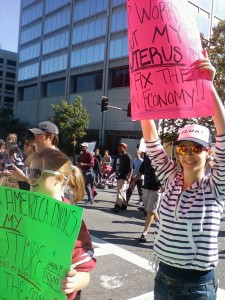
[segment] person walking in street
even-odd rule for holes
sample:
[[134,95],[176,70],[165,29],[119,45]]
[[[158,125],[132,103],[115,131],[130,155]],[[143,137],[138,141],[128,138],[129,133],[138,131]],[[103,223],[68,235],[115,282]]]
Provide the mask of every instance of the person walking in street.
[[103,162],[103,167],[105,164],[110,165],[112,163],[112,159],[110,155],[109,156],[109,151],[107,150],[104,151]]
[[[146,153],[150,158],[154,169],[161,183],[166,188],[159,207],[159,219],[157,226],[154,243],[155,258],[159,261],[159,266],[155,280],[154,295],[155,300],[199,299],[216,300],[217,283],[215,277],[215,269],[218,262],[218,236],[225,200],[225,109],[212,83],[212,97],[214,104],[213,120],[216,128],[216,140],[213,165],[210,174],[205,175],[205,165],[212,152],[210,146],[210,133],[208,128],[197,124],[188,125],[180,130],[175,149],[181,166],[181,172],[165,152],[160,142],[156,126],[154,120],[141,120],[142,131],[147,148]],[[208,72],[213,83],[215,72],[214,68],[207,57],[194,63],[192,68],[199,68],[199,72],[204,71]]]
[[94,157],[99,161],[100,165],[102,164],[102,157],[101,156],[98,148],[96,148],[94,153]]
[[112,173],[116,172],[117,186],[117,194],[116,203],[114,207],[114,212],[118,213],[120,209],[125,210],[127,209],[127,206],[126,191],[128,187],[131,180],[133,169],[133,160],[131,156],[131,155],[126,152],[128,146],[124,143],[120,143],[119,147],[118,149],[119,153],[114,160],[112,168],[108,176],[109,177]]
[[94,165],[94,157],[92,153],[88,150],[88,144],[86,143],[82,143],[81,146],[81,150],[82,152],[79,157],[77,161],[78,166],[79,166],[82,171],[85,181],[85,189],[87,194],[88,200],[88,201],[90,204],[94,204],[94,190],[93,192],[94,186],[94,173],[93,169]]
[[141,165],[143,161],[143,159],[141,156],[141,151],[137,149],[135,153],[135,157],[133,161],[134,167],[130,184],[129,188],[127,190],[126,195],[127,201],[127,205],[135,187],[136,186],[137,186],[139,198],[139,205],[144,202],[143,201],[142,197],[143,195],[142,187],[143,181],[143,176],[142,176],[137,179],[136,179],[134,183],[133,182],[134,177],[137,175]]
[[102,158],[101,156],[98,148],[96,148],[94,154],[94,183],[96,187],[101,180],[101,170],[102,162]]
[[161,195],[160,190],[161,185],[158,179],[155,174],[155,172],[151,164],[151,161],[145,154],[144,159],[137,174],[134,178],[131,184],[131,188],[144,174],[143,196],[143,199],[144,209],[146,213],[146,218],[143,232],[142,233],[140,239],[139,237],[139,242],[147,242],[147,237],[148,231],[154,219],[156,223],[159,219],[157,209],[158,211],[159,200]]

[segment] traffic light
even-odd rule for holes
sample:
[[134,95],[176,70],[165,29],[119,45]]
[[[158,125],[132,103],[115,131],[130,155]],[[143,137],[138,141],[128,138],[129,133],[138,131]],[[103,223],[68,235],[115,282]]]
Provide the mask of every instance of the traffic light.
[[104,96],[102,96],[101,107],[101,112],[106,111],[107,111],[108,107],[108,97]]
[[131,102],[128,103],[127,112],[127,117],[131,117]]

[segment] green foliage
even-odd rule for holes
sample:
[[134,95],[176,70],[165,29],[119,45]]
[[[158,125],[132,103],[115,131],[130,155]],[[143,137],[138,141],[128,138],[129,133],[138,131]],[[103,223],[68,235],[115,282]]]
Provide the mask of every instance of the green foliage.
[[[225,98],[225,20],[221,20],[215,28],[213,28],[213,32],[212,36],[209,41],[205,40],[202,34],[203,42],[203,46],[207,48],[208,55],[210,60],[212,64],[216,69],[216,76],[214,84],[215,84],[218,93],[223,102]],[[212,135],[212,140],[214,143],[215,137],[215,129],[213,121],[211,117],[201,117],[203,118],[180,119],[176,119],[164,120],[161,124],[159,131],[160,137],[163,142],[171,142],[176,140],[180,129],[181,128],[186,125],[196,123],[208,127]]]
[[223,101],[225,98],[225,20],[223,20],[219,22],[217,26],[213,28],[213,33],[211,38],[210,38],[207,51],[208,51],[208,54],[213,66],[216,68],[216,72],[215,85],[217,89],[217,91]]
[[179,119],[167,119],[162,121],[159,127],[159,135],[161,140],[166,143],[172,142],[177,140],[178,135],[180,128],[184,127],[185,125],[192,124],[198,124],[204,126],[206,126],[210,131],[212,136],[212,140],[214,143],[215,137],[215,129],[214,124],[212,118],[206,117],[201,117],[203,118]]
[[8,133],[16,133],[18,136],[18,140],[20,141],[24,139],[25,132],[26,132],[28,127],[28,123],[23,122],[13,116],[12,112],[10,109],[0,108],[0,138],[5,139]]
[[89,115],[86,110],[83,106],[82,101],[82,96],[77,96],[73,103],[69,103],[65,100],[62,99],[60,105],[56,104],[51,105],[54,112],[54,116],[50,120],[58,126],[61,136],[65,137],[71,140],[72,143],[76,144],[76,139],[81,138],[86,135],[86,130],[89,125]]

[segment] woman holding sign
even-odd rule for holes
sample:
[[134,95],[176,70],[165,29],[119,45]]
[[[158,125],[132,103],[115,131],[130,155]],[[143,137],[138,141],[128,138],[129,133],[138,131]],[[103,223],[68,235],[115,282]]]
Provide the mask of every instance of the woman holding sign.
[[[167,155],[160,142],[154,120],[141,120],[142,129],[147,148],[147,154],[150,158],[161,184],[165,186],[165,193],[160,205],[159,214],[154,244],[155,256],[159,262],[159,266],[155,280],[154,295],[154,300],[179,299],[216,299],[216,291],[217,285],[214,271],[218,261],[218,243],[217,238],[220,226],[220,221],[223,211],[225,196],[225,110],[214,87],[211,92],[214,99],[214,114],[213,118],[216,129],[216,139],[214,163],[210,174],[206,175],[204,168],[207,160],[211,155],[209,130],[205,127],[196,124],[188,125],[181,129],[176,145],[176,150],[182,171],[180,171],[174,163]],[[197,62],[200,69],[208,71],[213,82],[215,71],[207,58]]]
[[[57,200],[65,202],[69,204],[70,203],[67,199],[63,197],[65,186],[69,186],[74,196],[73,201],[77,202],[83,198],[84,194],[84,180],[81,171],[76,167],[72,165],[70,159],[65,154],[58,150],[49,148],[47,148],[31,154],[27,159],[26,162],[25,174],[29,181],[30,185],[32,191],[45,194]],[[74,300],[77,293],[88,285],[90,280],[89,272],[94,268],[96,263],[93,257],[93,249],[90,235],[83,220],[78,237],[72,255],[72,262],[70,271],[67,273],[67,277],[62,280],[62,291],[67,295],[67,299]]]

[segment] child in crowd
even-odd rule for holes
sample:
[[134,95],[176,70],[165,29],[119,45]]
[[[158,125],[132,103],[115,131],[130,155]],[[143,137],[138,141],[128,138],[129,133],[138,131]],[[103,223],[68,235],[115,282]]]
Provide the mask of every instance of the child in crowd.
[[[155,255],[159,262],[159,268],[155,279],[154,300],[195,299],[206,299],[211,300],[216,299],[217,284],[214,271],[218,261],[218,234],[220,227],[220,221],[223,211],[225,196],[225,110],[214,87],[212,87],[212,95],[214,103],[214,114],[213,118],[216,129],[216,141],[214,159],[210,174],[205,175],[205,164],[211,155],[209,130],[205,127],[195,124],[189,125],[180,130],[179,136],[177,141],[176,150],[181,169],[168,157],[160,142],[154,120],[141,120],[142,129],[147,148],[147,154],[150,158],[161,184],[165,186],[165,192],[159,208],[159,219],[157,226],[154,244]],[[213,82],[215,71],[207,58],[198,62],[199,70],[207,70]]]
[[7,156],[7,158],[4,162],[4,169],[1,173],[2,176],[1,183],[2,186],[6,186],[14,188],[19,188],[19,184],[18,180],[14,177],[12,175],[10,171],[15,165],[18,169],[22,170],[24,165],[22,157],[19,154],[20,149],[19,148],[17,144],[9,143],[10,144],[6,144],[6,148],[5,153]]
[[[85,190],[83,176],[79,168],[72,165],[69,158],[65,154],[58,150],[49,148],[44,149],[33,153],[27,158],[26,163],[25,174],[29,181],[30,185],[32,191],[45,194],[59,201],[70,203],[67,199],[62,196],[64,193],[64,188],[68,185],[73,193],[73,201],[77,202],[83,198]],[[95,267],[96,262],[93,256],[93,249],[90,235],[83,220],[82,223],[78,238],[75,245],[72,255],[71,270],[67,273],[67,277],[62,280],[62,290],[67,296],[67,300],[74,300],[77,293],[88,285],[90,280],[89,272]]]
[[28,156],[29,157],[32,153],[36,152],[35,151],[35,146],[33,140],[31,140],[27,139],[26,141],[25,139],[24,148],[23,146],[24,152],[24,162]]

